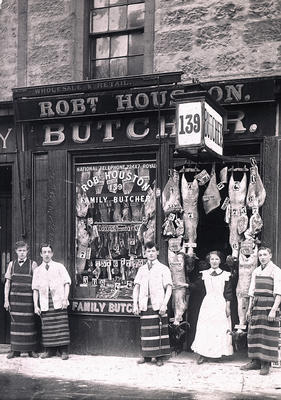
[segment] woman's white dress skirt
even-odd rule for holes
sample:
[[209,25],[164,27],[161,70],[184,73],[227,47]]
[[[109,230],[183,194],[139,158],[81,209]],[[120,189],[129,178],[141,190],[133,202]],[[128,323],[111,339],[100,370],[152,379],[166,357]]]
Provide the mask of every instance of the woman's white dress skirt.
[[[219,358],[222,356],[228,356],[233,354],[232,338],[231,333],[231,318],[226,316],[226,300],[231,300],[224,297],[226,292],[225,288],[226,284],[229,286],[230,273],[222,270],[215,276],[212,268],[202,272],[202,278],[204,282],[206,290],[206,295],[203,300],[200,310],[197,325],[195,338],[191,348],[195,352],[203,356],[211,358]],[[227,291],[231,294],[231,289]]]

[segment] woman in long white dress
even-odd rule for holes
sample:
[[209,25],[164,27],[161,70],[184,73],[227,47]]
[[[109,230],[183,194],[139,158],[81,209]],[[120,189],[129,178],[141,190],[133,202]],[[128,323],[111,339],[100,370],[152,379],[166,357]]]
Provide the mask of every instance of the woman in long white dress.
[[212,251],[207,255],[207,260],[210,265],[210,269],[202,271],[202,279],[205,287],[206,293],[201,305],[196,330],[195,338],[191,347],[193,351],[200,355],[196,363],[201,364],[209,358],[219,358],[223,356],[228,356],[233,354],[231,330],[230,305],[232,294],[230,278],[230,273],[219,268],[222,260],[219,251]]

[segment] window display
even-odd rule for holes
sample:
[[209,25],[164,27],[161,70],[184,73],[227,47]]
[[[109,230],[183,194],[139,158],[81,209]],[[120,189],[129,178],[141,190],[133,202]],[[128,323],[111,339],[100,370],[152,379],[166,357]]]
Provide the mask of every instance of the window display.
[[75,183],[76,187],[75,212],[75,263],[76,285],[77,291],[81,294],[84,288],[89,297],[105,299],[132,299],[133,283],[138,267],[144,263],[143,254],[143,246],[145,242],[155,239],[155,210],[156,206],[155,195],[156,163],[152,161],[132,162],[123,162],[75,164]]

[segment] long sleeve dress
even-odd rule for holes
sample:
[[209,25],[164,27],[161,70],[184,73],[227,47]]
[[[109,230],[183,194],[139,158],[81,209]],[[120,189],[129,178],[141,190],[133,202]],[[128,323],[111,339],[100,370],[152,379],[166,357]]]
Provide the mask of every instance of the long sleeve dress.
[[230,273],[219,269],[215,271],[213,269],[202,271],[202,278],[206,290],[206,294],[202,302],[197,323],[195,338],[191,348],[195,352],[203,356],[211,358],[219,358],[223,355],[228,356],[234,353],[233,352],[231,330],[231,318],[226,316],[226,302],[231,300],[232,294],[230,280]]

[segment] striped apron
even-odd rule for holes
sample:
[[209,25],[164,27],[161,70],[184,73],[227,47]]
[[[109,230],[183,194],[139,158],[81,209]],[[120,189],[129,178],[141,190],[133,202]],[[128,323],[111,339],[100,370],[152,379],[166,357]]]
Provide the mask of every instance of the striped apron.
[[11,287],[9,299],[10,303],[11,327],[10,335],[11,347],[11,351],[28,352],[36,350],[37,340],[37,336],[34,311],[32,285],[32,260],[26,260],[22,266],[19,266],[18,261],[14,261],[12,266]]
[[43,346],[47,348],[51,347],[66,346],[70,344],[69,324],[67,310],[65,309],[59,309],[55,310],[52,299],[50,289],[49,292],[49,311],[41,311],[42,333],[42,342]]
[[270,322],[268,320],[268,315],[274,303],[274,298],[273,294],[274,282],[272,277],[266,276],[256,276],[254,298],[254,300],[248,332],[248,352],[249,358],[264,360],[262,361],[274,362],[278,360],[279,321],[279,310],[276,314],[277,320]]
[[170,356],[170,349],[168,327],[168,315],[166,314],[160,317],[158,311],[153,311],[151,303],[149,298],[148,303],[147,311],[142,311],[140,315],[141,335],[141,344],[143,357],[151,357]]

